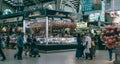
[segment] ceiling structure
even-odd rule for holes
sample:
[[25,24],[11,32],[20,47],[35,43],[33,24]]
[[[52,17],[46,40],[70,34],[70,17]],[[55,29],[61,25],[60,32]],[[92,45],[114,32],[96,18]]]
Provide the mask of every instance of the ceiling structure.
[[39,3],[44,3],[49,2],[54,0],[3,0],[3,2],[8,4],[12,6],[16,6],[16,2],[22,3],[22,5],[27,6],[35,5]]
[[[58,7],[60,11],[68,11],[69,12],[70,11],[70,12],[75,12],[75,13],[78,12],[79,9],[79,2],[80,0],[3,0],[3,3],[5,3],[14,8],[15,6],[19,5],[19,6],[24,6],[27,10],[30,10],[28,8],[31,8],[32,9],[32,8],[41,8],[42,6],[43,8],[53,9],[53,10],[56,10]],[[59,1],[59,3],[56,4],[57,1]],[[56,5],[61,5],[56,7]],[[69,8],[69,9],[66,9],[66,8]],[[70,10],[68,11],[68,10]]]
[[[15,9],[16,9],[16,6],[20,6],[24,7],[24,11],[28,11],[38,9],[46,9],[55,10],[69,12],[78,13],[79,12],[79,8],[80,0],[2,0],[4,4],[5,2],[5,4],[10,6]],[[80,19],[80,15],[77,16],[79,17],[73,20],[79,20]],[[15,12],[17,11],[15,10],[14,10]]]
[[[20,6],[24,6],[26,10],[32,9],[35,8],[41,8],[41,7],[50,9],[55,10],[58,8],[58,10],[63,11],[69,11],[67,12],[71,11],[70,12],[78,13],[79,11],[80,5],[80,1],[82,0],[0,0],[1,1],[4,3],[5,3],[13,8],[15,8],[15,6],[20,5]],[[109,3],[113,1],[111,0],[106,0],[107,3],[105,4],[109,6],[111,5]],[[115,4],[116,2],[119,3],[118,1],[120,0],[115,0]],[[111,7],[106,7],[106,9],[109,8]],[[60,2],[58,3],[56,5],[56,2]],[[116,7],[114,8],[118,8],[120,7]],[[19,3],[16,3],[17,2]]]
[[[74,12],[75,13],[79,12],[79,0],[62,0],[58,3],[58,5],[56,5],[56,2],[49,2],[49,3],[46,3],[43,6],[44,8],[51,9],[51,10],[60,10],[60,11]],[[56,8],[59,8],[59,9],[56,9]],[[57,7],[56,7],[57,6]]]

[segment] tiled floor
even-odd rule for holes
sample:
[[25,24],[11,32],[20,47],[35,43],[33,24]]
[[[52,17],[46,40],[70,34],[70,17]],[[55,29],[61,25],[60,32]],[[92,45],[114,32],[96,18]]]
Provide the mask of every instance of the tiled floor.
[[24,56],[23,54],[23,60],[17,60],[13,58],[13,56],[15,52],[15,50],[4,50],[5,53],[7,57],[7,60],[3,61],[0,61],[0,64],[113,64],[113,61],[108,61],[108,52],[106,51],[97,51],[96,56],[93,60],[89,60],[79,59],[80,60],[75,59],[74,54],[75,56],[75,51],[65,52],[56,53],[52,53],[46,54],[40,53],[41,55],[40,59],[39,57],[35,58],[31,58],[27,56]]

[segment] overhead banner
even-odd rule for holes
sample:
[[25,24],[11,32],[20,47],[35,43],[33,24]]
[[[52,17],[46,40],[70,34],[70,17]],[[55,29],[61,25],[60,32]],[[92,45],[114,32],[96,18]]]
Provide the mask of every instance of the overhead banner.
[[80,0],[81,6],[82,6],[81,10],[84,12],[93,11],[97,10],[101,10],[102,6],[101,8],[102,3],[101,5],[101,0]]

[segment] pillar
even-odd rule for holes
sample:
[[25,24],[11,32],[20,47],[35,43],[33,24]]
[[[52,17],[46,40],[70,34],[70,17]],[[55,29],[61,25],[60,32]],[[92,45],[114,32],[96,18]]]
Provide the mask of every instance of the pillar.
[[55,0],[55,8],[56,10],[60,10],[60,7],[62,0]]

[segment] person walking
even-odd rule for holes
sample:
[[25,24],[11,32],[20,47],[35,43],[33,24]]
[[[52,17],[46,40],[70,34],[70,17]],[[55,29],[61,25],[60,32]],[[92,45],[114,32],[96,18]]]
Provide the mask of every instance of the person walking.
[[14,56],[14,58],[17,58],[18,60],[22,60],[22,55],[24,43],[23,44],[24,39],[23,35],[24,37],[24,33],[20,32],[18,35],[17,40],[17,47],[18,51]]
[[25,55],[27,55],[27,52],[30,51],[30,47],[32,42],[32,39],[29,34],[27,38],[27,44],[26,42],[25,47],[26,51],[25,49]]
[[78,32],[77,39],[77,46],[76,53],[76,57],[78,60],[81,56],[82,58],[82,48],[81,50],[82,46],[82,41],[79,33]]
[[2,57],[1,61],[7,60],[6,59],[4,52],[3,54],[2,47],[2,39],[0,35],[0,54]]
[[90,60],[94,59],[93,58],[92,51],[92,45],[91,41],[92,43],[91,34],[87,34],[87,36],[85,38],[86,45],[85,52],[86,58],[87,60],[90,56]]
[[112,59],[113,53],[112,55],[114,47],[110,45],[106,45],[106,46],[108,49],[109,57],[109,61],[112,61]]
[[9,45],[10,39],[9,35],[7,35],[6,42],[6,47],[9,48]]

